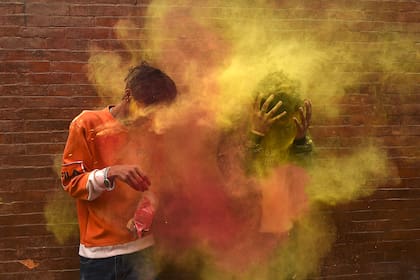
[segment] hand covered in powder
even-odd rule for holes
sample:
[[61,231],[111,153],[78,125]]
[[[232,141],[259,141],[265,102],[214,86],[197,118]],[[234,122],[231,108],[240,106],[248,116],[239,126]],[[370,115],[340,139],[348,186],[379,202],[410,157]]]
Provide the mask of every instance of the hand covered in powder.
[[138,237],[141,237],[150,230],[155,212],[156,206],[155,200],[153,195],[151,192],[147,192],[147,194],[139,202],[133,218],[128,222],[127,227],[130,231],[137,232]]
[[257,135],[264,136],[270,129],[273,123],[286,115],[288,112],[284,111],[279,114],[275,114],[279,111],[281,104],[282,106],[282,101],[278,101],[269,111],[268,109],[270,105],[274,98],[273,94],[266,99],[261,106],[263,94],[259,93],[259,95],[255,102],[251,122],[251,131]]
[[295,139],[297,140],[305,138],[310,124],[312,112],[312,105],[310,100],[306,100],[305,99],[304,104],[305,110],[303,107],[299,107],[299,111],[300,121],[295,116],[293,119],[296,125],[297,130],[296,133]]
[[115,178],[119,178],[130,186],[134,189],[138,191],[144,191],[148,190],[151,183],[147,176],[141,172],[140,168],[136,165],[114,165],[109,168],[107,176],[110,180],[114,180]]

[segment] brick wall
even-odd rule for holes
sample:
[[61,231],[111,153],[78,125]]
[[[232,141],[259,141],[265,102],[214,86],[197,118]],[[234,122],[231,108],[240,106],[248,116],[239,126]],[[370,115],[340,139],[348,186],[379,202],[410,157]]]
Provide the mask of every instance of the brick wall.
[[[126,51],[113,32],[113,27],[119,19],[131,19],[142,28],[147,2],[133,0],[0,0],[0,7],[0,132],[0,176],[2,183],[0,190],[0,279],[78,279],[77,236],[61,244],[47,228],[44,210],[46,203],[61,189],[53,163],[63,150],[69,121],[83,109],[99,106],[102,102],[86,77],[89,48],[93,44],[122,54]],[[322,278],[329,279],[420,279],[420,151],[417,144],[420,139],[420,34],[420,3],[416,1],[393,0],[373,1],[358,0],[338,1],[303,0],[298,1],[277,1],[278,20],[291,29],[314,30],[328,20],[349,27],[343,32],[335,33],[323,39],[357,44],[367,50],[381,38],[398,34],[406,35],[411,40],[409,46],[398,59],[404,67],[384,83],[383,73],[360,69],[360,75],[366,75],[365,82],[355,85],[338,104],[343,108],[341,118],[333,123],[318,121],[313,128],[314,137],[320,147],[328,148],[333,141],[350,147],[356,144],[363,133],[376,140],[398,168],[390,181],[401,178],[396,184],[383,184],[373,195],[330,210],[338,231],[338,238],[320,269]],[[216,0],[210,7],[228,10],[234,4]]]

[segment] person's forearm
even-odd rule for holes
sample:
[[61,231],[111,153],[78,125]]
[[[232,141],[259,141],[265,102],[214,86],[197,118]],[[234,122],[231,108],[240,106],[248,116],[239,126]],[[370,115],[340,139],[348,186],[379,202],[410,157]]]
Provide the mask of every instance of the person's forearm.
[[97,198],[106,190],[106,191],[110,191],[114,189],[115,187],[115,182],[112,180],[111,182],[107,177],[107,172],[108,168],[103,168],[105,169],[99,169],[101,170],[96,169],[91,172],[90,172],[86,186],[86,187],[88,191],[88,199],[89,201],[93,200]]

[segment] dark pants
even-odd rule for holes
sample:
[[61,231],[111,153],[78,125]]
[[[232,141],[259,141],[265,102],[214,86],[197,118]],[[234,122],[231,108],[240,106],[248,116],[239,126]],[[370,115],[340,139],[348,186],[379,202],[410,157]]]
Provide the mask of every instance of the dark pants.
[[152,256],[152,248],[147,248],[135,253],[125,255],[121,255],[107,258],[93,259],[87,258],[80,256],[80,279],[83,280],[151,280],[155,279],[155,274]]

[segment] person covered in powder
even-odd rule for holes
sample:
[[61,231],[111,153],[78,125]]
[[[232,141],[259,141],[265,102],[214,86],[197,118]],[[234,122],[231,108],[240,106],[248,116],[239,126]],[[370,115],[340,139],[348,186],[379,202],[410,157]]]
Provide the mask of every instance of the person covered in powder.
[[[249,135],[245,155],[244,167],[248,175],[257,178],[259,195],[261,196],[261,208],[259,231],[264,233],[283,234],[292,229],[294,220],[303,214],[307,204],[307,198],[305,190],[309,180],[309,176],[305,168],[309,167],[312,158],[311,153],[314,145],[308,133],[312,114],[312,105],[310,100],[301,100],[300,95],[300,87],[297,81],[291,79],[282,72],[273,72],[259,82],[255,90],[257,97],[254,104],[249,127]],[[278,199],[282,199],[281,204]]]
[[150,229],[156,205],[155,199],[150,190],[153,168],[148,165],[157,150],[154,139],[155,135],[150,127],[156,110],[172,103],[177,95],[176,85],[170,77],[160,70],[144,63],[131,69],[125,79],[126,83],[124,94],[120,102],[100,110],[84,111],[71,122],[68,139],[64,150],[61,180],[64,190],[76,199],[80,234],[80,278],[85,280],[128,279],[154,279],[155,273],[151,258],[154,241]]
[[224,134],[221,138],[218,149],[218,158],[219,168],[227,180],[233,180],[238,178],[237,173],[242,173],[249,177],[264,177],[274,168],[284,163],[292,162],[305,167],[311,158],[313,144],[308,132],[312,115],[312,105],[310,100],[301,100],[298,82],[279,71],[268,74],[259,82],[253,91],[254,101],[250,111],[243,112],[237,121],[238,125]]
[[235,255],[244,258],[235,257],[237,262],[242,261],[242,265],[254,262],[256,258],[263,259],[272,254],[277,243],[284,239],[292,228],[295,220],[304,213],[307,203],[305,188],[309,178],[305,168],[309,166],[312,156],[313,144],[308,131],[310,125],[312,113],[312,105],[310,100],[301,100],[300,95],[299,84],[281,72],[273,72],[264,77],[257,85],[253,92],[254,100],[251,110],[243,112],[235,127],[231,130],[224,133],[219,143],[218,152],[218,162],[220,170],[226,180],[226,190],[231,198],[231,208],[237,219],[246,225],[243,232],[238,234],[240,242],[232,243],[232,248],[223,252],[228,263]]
[[289,160],[300,164],[304,164],[312,150],[312,141],[308,134],[312,113],[312,105],[310,100],[301,100],[299,92],[299,84],[295,81],[290,79],[282,72],[273,72],[260,81],[254,91],[257,96],[254,105],[249,127],[250,134],[248,143],[245,163],[249,172],[264,175],[269,169]]

